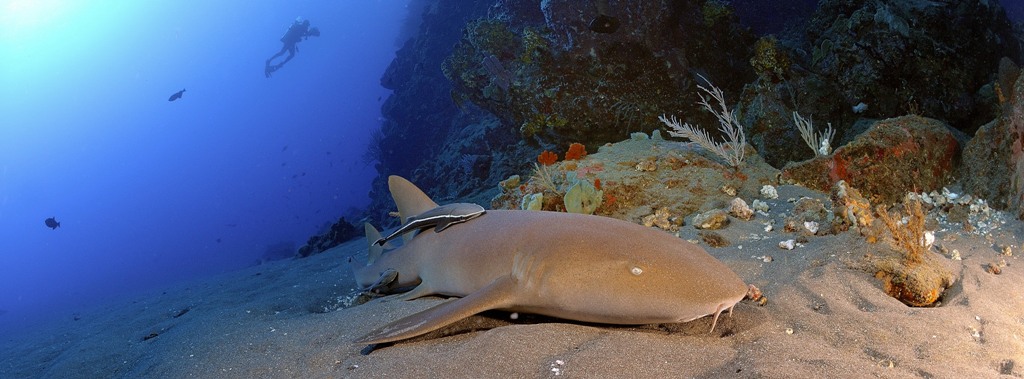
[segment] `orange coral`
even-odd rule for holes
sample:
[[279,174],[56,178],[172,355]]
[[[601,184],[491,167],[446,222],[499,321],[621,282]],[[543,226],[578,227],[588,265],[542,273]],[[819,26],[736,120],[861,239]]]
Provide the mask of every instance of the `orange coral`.
[[597,177],[594,181],[594,183],[595,189],[600,190],[602,189],[601,184],[601,180],[598,178]]
[[605,194],[605,201],[604,205],[606,206],[610,206],[614,204],[617,200],[617,199],[614,195],[610,194]]
[[545,150],[537,158],[538,162],[545,166],[554,164],[558,159],[557,154]]
[[585,146],[579,143],[574,143],[570,145],[570,146],[565,156],[565,160],[576,160],[585,157],[587,153]]

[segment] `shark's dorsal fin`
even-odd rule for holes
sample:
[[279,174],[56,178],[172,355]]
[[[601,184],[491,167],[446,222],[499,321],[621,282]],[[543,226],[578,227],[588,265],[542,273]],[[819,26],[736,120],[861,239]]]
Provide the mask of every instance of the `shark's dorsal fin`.
[[[438,207],[438,204],[432,200],[421,190],[412,183],[405,179],[395,175],[393,175],[388,178],[389,189],[398,209],[402,225],[408,222],[409,217],[417,215]],[[404,235],[404,240],[408,241],[415,235],[412,233]]]
[[438,204],[432,200],[421,190],[412,183],[402,177],[391,175],[388,181],[391,194],[397,206],[403,224],[407,222],[409,217],[417,215],[438,207]]

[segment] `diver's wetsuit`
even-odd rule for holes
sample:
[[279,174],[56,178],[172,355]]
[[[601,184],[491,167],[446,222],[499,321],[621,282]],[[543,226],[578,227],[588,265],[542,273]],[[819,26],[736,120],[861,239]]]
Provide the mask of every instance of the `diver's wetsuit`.
[[[280,40],[283,44],[281,49],[265,61],[265,75],[268,77],[275,71],[279,69],[294,57],[297,50],[297,43],[309,36],[319,36],[319,30],[316,28],[309,29],[310,22],[307,20],[301,22],[295,21],[281,38]],[[284,60],[272,66],[271,61],[285,54],[286,51],[288,54]]]

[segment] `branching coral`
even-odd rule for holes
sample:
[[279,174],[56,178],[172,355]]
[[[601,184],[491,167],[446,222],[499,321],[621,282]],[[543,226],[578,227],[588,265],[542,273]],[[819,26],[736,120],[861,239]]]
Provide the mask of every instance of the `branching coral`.
[[835,132],[832,127],[830,122],[825,131],[816,134],[813,125],[813,121],[803,117],[797,112],[793,112],[793,120],[801,135],[806,144],[814,151],[816,156],[825,156],[831,153],[831,141]]
[[907,212],[906,218],[899,212],[889,213],[884,206],[879,205],[876,209],[879,217],[892,236],[895,246],[904,253],[908,265],[920,264],[928,248],[925,231],[925,218],[920,201],[913,199],[904,202]]
[[954,278],[945,264],[928,253],[930,243],[928,234],[925,230],[925,216],[919,200],[908,197],[904,202],[905,215],[901,212],[890,213],[882,206],[876,208],[879,218],[891,234],[894,248],[903,255],[897,259],[880,257],[874,260],[875,276],[883,281],[883,288],[886,293],[908,305],[917,307],[932,306],[938,301],[945,289],[950,287]]
[[561,181],[561,178],[556,178],[556,174],[546,165],[541,166],[534,164],[534,172],[531,177],[530,182],[537,186],[543,191],[549,191],[564,197],[564,191],[562,191],[556,181]]
[[[663,123],[671,128],[669,134],[675,137],[687,138],[724,159],[732,166],[736,168],[744,161],[745,155],[744,147],[746,143],[743,128],[738,122],[735,112],[728,109],[724,99],[724,95],[721,89],[709,84],[710,88],[699,86],[697,87],[705,93],[698,93],[701,99],[699,104],[716,116],[720,124],[719,131],[726,135],[726,140],[722,142],[717,142],[711,138],[706,130],[693,126],[688,123],[680,124],[679,120],[674,116],[667,118],[663,115],[658,117]],[[717,102],[720,109],[716,109],[708,101],[707,95]],[[707,82],[707,78],[700,77]]]

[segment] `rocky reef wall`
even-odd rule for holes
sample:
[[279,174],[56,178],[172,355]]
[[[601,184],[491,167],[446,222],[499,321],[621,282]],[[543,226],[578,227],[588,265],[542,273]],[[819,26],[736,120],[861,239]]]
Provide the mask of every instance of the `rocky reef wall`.
[[[384,125],[371,150],[378,163],[370,217],[379,223],[392,208],[385,177],[394,173],[411,179],[440,201],[468,199],[483,204],[498,191],[497,182],[513,174],[527,174],[541,151],[565,151],[571,143],[582,143],[592,152],[605,144],[627,139],[632,132],[651,132],[665,127],[657,119],[663,113],[703,127],[716,139],[717,119],[700,108],[697,86],[720,86],[746,129],[749,144],[774,168],[815,157],[791,121],[794,110],[815,121],[819,131],[829,124],[835,131],[834,148],[852,142],[874,121],[910,115],[934,119],[968,135],[993,119],[1005,117],[1015,82],[1001,79],[1001,59],[1015,65],[1022,63],[1021,38],[996,2],[876,1],[826,0],[809,9],[808,0],[771,1],[771,10],[794,9],[791,13],[764,14],[765,3],[748,1],[690,0],[576,2],[567,0],[489,1],[435,0],[425,8],[418,34],[400,49],[381,81],[395,93],[383,104]],[[604,16],[616,19],[616,27],[597,30],[590,24]]]

